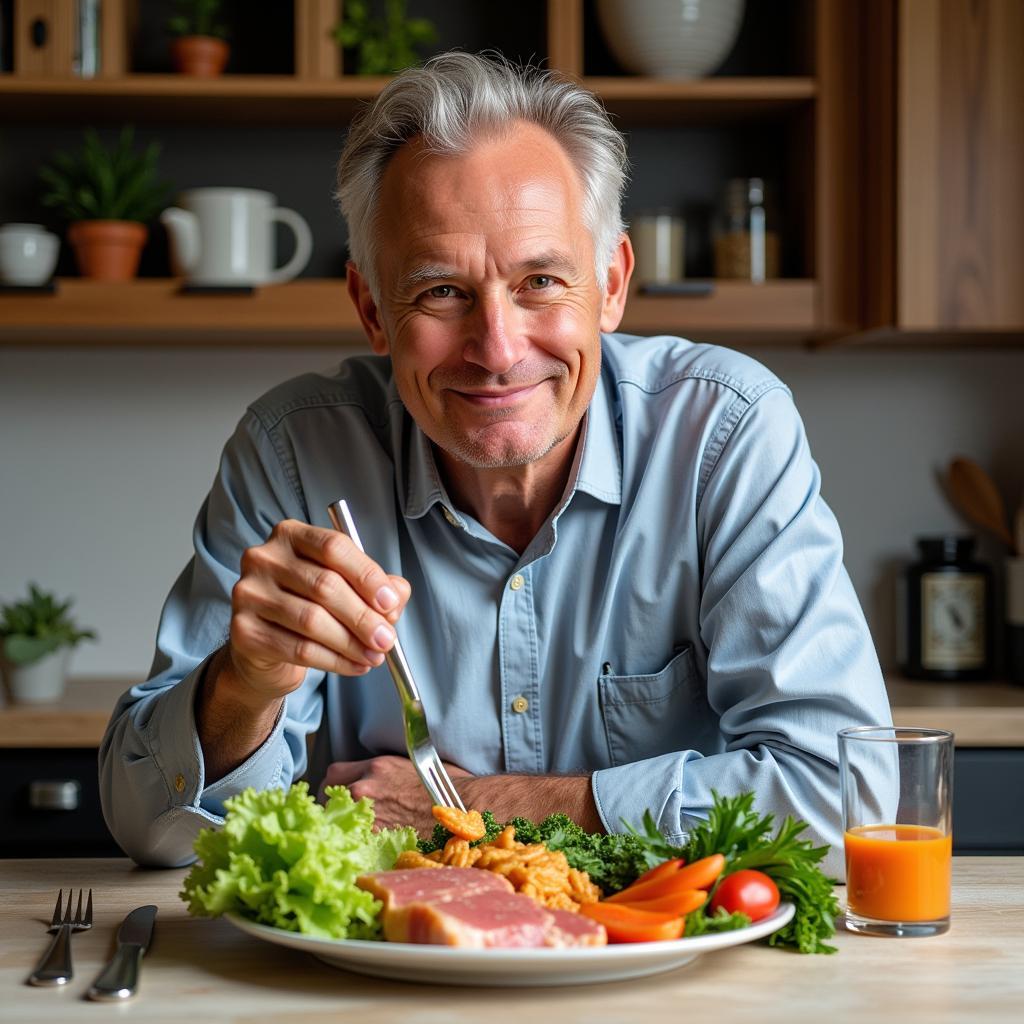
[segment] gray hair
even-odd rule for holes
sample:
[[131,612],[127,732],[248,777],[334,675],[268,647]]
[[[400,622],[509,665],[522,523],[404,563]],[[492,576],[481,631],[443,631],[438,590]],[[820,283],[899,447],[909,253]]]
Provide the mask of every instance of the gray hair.
[[375,228],[381,181],[390,157],[407,142],[419,136],[430,153],[458,154],[467,152],[481,133],[502,130],[518,119],[544,128],[563,147],[576,168],[583,187],[583,218],[594,242],[596,278],[603,290],[618,241],[624,229],[620,205],[627,178],[628,162],[624,138],[612,124],[601,102],[591,92],[550,72],[531,67],[519,68],[501,56],[450,52],[432,58],[422,66],[402,72],[384,88],[373,104],[354,118],[338,165],[336,198],[348,226],[350,257],[368,280],[375,299],[380,299],[377,269],[378,240]]

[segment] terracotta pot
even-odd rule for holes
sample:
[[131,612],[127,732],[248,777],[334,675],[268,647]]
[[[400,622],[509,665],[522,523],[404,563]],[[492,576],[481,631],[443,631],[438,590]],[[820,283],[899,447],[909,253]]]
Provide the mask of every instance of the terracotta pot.
[[186,36],[177,38],[171,45],[171,54],[176,68],[182,74],[200,77],[216,77],[223,72],[229,56],[229,46],[223,39],[203,36]]
[[144,224],[131,221],[102,220],[76,222],[70,225],[67,238],[74,250],[79,270],[82,276],[104,281],[130,281],[136,275],[142,249],[148,236],[148,231]]

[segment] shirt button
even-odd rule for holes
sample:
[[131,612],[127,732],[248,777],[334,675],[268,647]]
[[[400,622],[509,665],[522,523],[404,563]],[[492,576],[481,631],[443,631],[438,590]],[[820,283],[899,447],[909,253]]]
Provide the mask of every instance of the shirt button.
[[175,779],[174,785],[177,792],[180,793],[184,791],[185,787],[185,780],[183,774],[178,774]]
[[516,591],[520,590],[524,584],[524,577],[518,573],[512,577],[509,585],[511,590]]
[[529,707],[529,703],[527,699],[521,695],[514,697],[511,705],[514,712],[521,714],[527,711]]
[[458,521],[450,510],[446,506],[442,506],[443,515],[449,523],[450,525],[455,526],[459,525]]

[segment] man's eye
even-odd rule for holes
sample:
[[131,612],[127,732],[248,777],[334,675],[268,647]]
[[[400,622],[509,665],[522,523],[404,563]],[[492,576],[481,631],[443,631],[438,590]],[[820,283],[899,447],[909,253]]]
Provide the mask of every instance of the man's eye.
[[428,290],[427,294],[430,298],[441,299],[446,299],[455,297],[456,293],[454,286],[448,285],[440,285],[432,287]]
[[528,279],[528,287],[532,290],[538,290],[550,287],[554,284],[554,279],[546,275],[534,275]]

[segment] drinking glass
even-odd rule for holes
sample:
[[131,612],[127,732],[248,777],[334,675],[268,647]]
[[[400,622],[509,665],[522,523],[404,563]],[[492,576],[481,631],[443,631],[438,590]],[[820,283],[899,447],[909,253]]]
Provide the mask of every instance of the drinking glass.
[[892,936],[929,936],[943,933],[949,929],[952,853],[952,820],[953,734],[945,730],[884,726],[860,726],[838,731],[843,824],[847,880],[846,928],[865,934]]

